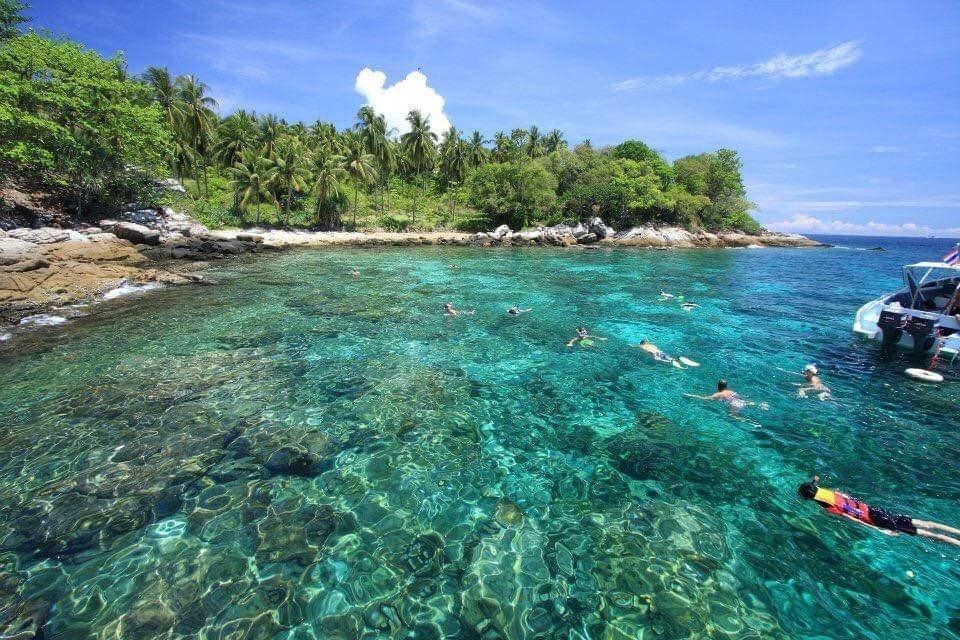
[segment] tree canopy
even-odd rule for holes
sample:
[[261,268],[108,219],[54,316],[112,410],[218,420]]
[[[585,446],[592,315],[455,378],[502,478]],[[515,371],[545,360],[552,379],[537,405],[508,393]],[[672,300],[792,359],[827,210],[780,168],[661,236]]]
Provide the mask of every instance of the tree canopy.
[[516,227],[576,220],[599,215],[615,226],[666,223],[694,228],[760,230],[750,215],[737,152],[726,148],[680,158],[671,163],[644,141],[633,139],[599,149],[587,139],[571,149],[561,130],[542,131],[537,125],[500,130],[489,137],[476,130],[466,136],[457,128],[436,132],[427,116],[413,109],[407,116],[409,130],[401,136],[388,128],[384,117],[369,106],[360,107],[353,125],[342,130],[321,119],[309,125],[242,109],[222,116],[208,86],[194,75],[175,75],[163,67],[148,67],[141,76],[129,76],[122,55],[106,58],[69,40],[17,32],[25,5],[15,0],[0,0],[0,170],[34,174],[75,193],[74,213],[89,211],[89,203],[107,196],[138,198],[130,173],[153,178],[176,177],[189,189],[181,204],[201,215],[216,210],[217,220],[340,228],[343,213],[352,207],[351,226],[489,227],[504,222]]

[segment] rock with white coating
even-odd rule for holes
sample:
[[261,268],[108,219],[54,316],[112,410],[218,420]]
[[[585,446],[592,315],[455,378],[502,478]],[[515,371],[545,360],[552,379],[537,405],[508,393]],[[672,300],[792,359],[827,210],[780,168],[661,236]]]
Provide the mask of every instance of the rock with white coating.
[[499,239],[509,235],[512,232],[508,225],[499,225],[492,233],[492,237],[495,239]]
[[42,227],[37,229],[25,228],[19,228],[13,229],[7,232],[8,237],[17,239],[36,244],[51,244],[68,240],[73,239],[71,234],[76,232],[47,227]]
[[613,236],[615,233],[614,229],[605,224],[603,220],[599,217],[593,217],[589,223],[588,227],[589,231],[597,236],[601,240]]

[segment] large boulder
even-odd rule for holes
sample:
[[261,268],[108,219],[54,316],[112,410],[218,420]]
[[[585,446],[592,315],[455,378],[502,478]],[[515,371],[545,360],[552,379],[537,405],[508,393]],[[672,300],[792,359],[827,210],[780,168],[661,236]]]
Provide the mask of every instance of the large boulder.
[[495,239],[501,239],[510,234],[511,230],[508,225],[499,225],[492,233],[492,237]]
[[159,231],[135,223],[125,222],[120,222],[113,225],[112,232],[118,237],[137,244],[158,245],[160,241],[160,235]]
[[590,232],[596,235],[601,240],[613,236],[615,233],[614,229],[606,225],[600,217],[594,217],[589,223],[588,227]]
[[571,232],[575,239],[579,240],[591,232],[586,226],[579,222],[576,226],[572,228]]
[[39,250],[36,244],[12,237],[0,238],[0,266],[12,265],[18,263],[34,258],[38,257]]
[[37,229],[27,228],[20,228],[12,229],[6,233],[8,237],[17,239],[36,244],[51,244],[71,240],[83,240],[86,238],[82,234],[72,231],[48,227],[42,227]]

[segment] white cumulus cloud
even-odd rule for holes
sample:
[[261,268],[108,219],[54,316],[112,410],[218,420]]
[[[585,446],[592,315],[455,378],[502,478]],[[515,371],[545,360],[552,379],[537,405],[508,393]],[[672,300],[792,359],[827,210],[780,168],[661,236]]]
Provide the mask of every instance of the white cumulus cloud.
[[750,65],[720,66],[707,70],[678,74],[630,78],[613,84],[611,88],[615,91],[623,91],[639,89],[663,89],[695,81],[714,82],[724,80],[748,77],[756,77],[772,80],[831,75],[838,70],[854,63],[862,56],[862,51],[857,41],[849,41],[836,46],[798,55],[778,54],[764,61]]
[[393,85],[387,86],[387,78],[384,72],[365,68],[356,76],[355,89],[376,112],[383,115],[389,128],[397,130],[400,134],[408,132],[410,128],[406,118],[410,111],[416,109],[428,117],[432,129],[439,136],[451,127],[450,121],[444,112],[445,100],[436,90],[428,85],[426,75],[419,71],[414,71]]

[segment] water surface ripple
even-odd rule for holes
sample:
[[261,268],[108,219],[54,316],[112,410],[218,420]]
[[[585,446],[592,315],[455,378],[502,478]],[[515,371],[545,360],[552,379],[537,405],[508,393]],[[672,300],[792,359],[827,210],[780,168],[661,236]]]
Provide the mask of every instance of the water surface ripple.
[[[43,638],[590,638],[821,638],[960,637],[960,552],[919,539],[883,535],[825,515],[795,496],[795,485],[812,472],[873,503],[955,525],[960,523],[958,385],[926,386],[904,379],[905,356],[887,362],[850,334],[851,315],[866,298],[896,287],[902,262],[937,257],[940,245],[892,241],[887,253],[830,250],[608,251],[427,249],[302,251],[221,267],[210,276],[215,286],[164,290],[136,300],[105,304],[97,317],[43,329],[0,347],[0,635],[43,627]],[[721,407],[682,398],[684,392],[708,393],[719,375],[749,399],[770,403],[733,420]],[[791,373],[817,361],[835,400],[797,400]],[[631,346],[644,337],[703,366],[682,371],[647,361]],[[587,348],[564,346],[579,323],[610,339]],[[658,297],[662,288],[702,305],[690,313]],[[439,311],[447,300],[477,315],[448,320]],[[535,311],[517,319],[505,314],[514,303]]]

